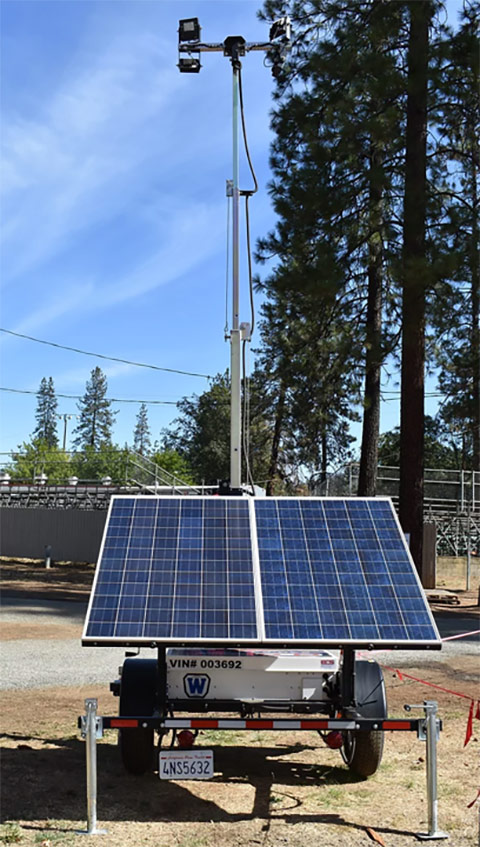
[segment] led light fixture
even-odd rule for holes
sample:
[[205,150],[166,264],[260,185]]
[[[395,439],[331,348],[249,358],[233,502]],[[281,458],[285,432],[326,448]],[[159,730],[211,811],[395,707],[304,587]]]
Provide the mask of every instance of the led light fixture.
[[196,18],[183,19],[179,21],[178,38],[180,42],[200,41],[201,28],[199,23],[199,19],[195,17]]
[[199,73],[201,66],[200,59],[190,56],[185,58],[179,58],[178,67],[181,73]]

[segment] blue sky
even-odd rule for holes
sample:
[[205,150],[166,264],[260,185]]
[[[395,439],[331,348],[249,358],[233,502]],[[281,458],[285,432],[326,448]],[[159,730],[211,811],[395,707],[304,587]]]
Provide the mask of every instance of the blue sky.
[[[242,34],[250,41],[265,39],[268,28],[257,20],[257,0],[157,0],[101,0],[58,2],[4,0],[0,5],[2,29],[2,156],[1,327],[56,343],[159,366],[209,374],[223,372],[229,363],[229,348],[222,337],[225,320],[226,216],[225,180],[231,177],[231,73],[228,61],[219,54],[204,55],[199,75],[179,74],[176,66],[178,18],[199,16],[205,41],[222,41],[227,35]],[[107,375],[110,397],[142,401],[174,401],[208,387],[208,381],[95,359],[0,333],[2,387],[36,391],[43,376],[52,376],[58,394],[82,395],[91,370],[97,363]],[[243,62],[243,80],[249,143],[261,189],[252,202],[252,242],[272,227],[274,220],[267,191],[272,79],[260,53],[250,53]],[[0,452],[7,452],[29,438],[35,425],[36,396],[1,392]],[[139,405],[116,402],[115,442],[131,442]],[[147,406],[153,439],[176,415],[175,405]],[[385,403],[382,430],[397,425],[399,403]],[[246,254],[242,249],[241,266],[243,295],[241,320],[249,320],[246,284]],[[59,398],[58,413],[76,414],[76,400]],[[242,163],[241,184],[251,185],[246,162]],[[448,4],[454,12],[461,2]]]

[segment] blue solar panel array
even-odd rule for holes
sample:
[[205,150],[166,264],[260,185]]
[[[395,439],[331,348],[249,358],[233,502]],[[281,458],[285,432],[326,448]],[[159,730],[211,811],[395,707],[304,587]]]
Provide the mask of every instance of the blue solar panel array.
[[230,643],[276,646],[291,644],[406,646],[439,643],[439,637],[389,499],[179,497],[113,497],[83,638],[85,643],[202,643],[212,645]]
[[86,629],[84,637],[99,639],[144,640],[257,639],[257,632],[248,501],[218,498],[120,498],[113,500]]
[[255,505],[266,639],[372,642],[437,641],[438,636],[389,501],[352,499],[346,500],[314,500],[306,499],[257,499]]

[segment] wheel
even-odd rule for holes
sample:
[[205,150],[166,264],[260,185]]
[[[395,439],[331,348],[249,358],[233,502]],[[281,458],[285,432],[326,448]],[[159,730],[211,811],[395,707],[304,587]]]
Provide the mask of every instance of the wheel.
[[[347,731],[343,733],[344,743],[341,751],[343,759],[350,769],[358,775],[365,778],[374,774],[380,765],[383,753],[384,743],[384,731]],[[376,662],[357,660],[355,664],[355,695],[357,703],[357,711],[361,717],[387,719],[387,706],[385,686],[382,670]]]
[[[157,664],[156,660],[138,659],[126,659],[123,665],[121,679],[119,713],[120,717],[135,716],[149,716],[153,714],[155,706],[155,697],[157,677]],[[119,731],[119,744],[122,761],[124,766],[129,773],[140,775],[152,769],[154,750],[154,729],[142,728],[124,728]]]

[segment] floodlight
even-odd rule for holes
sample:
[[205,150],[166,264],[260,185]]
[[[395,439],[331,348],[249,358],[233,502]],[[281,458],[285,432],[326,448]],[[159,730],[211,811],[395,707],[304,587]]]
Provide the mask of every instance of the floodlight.
[[189,56],[190,57],[184,58],[179,58],[178,66],[180,73],[199,73],[201,66],[200,59]]
[[179,42],[200,41],[201,29],[199,22],[199,18],[195,18],[183,19],[179,21],[178,38]]

